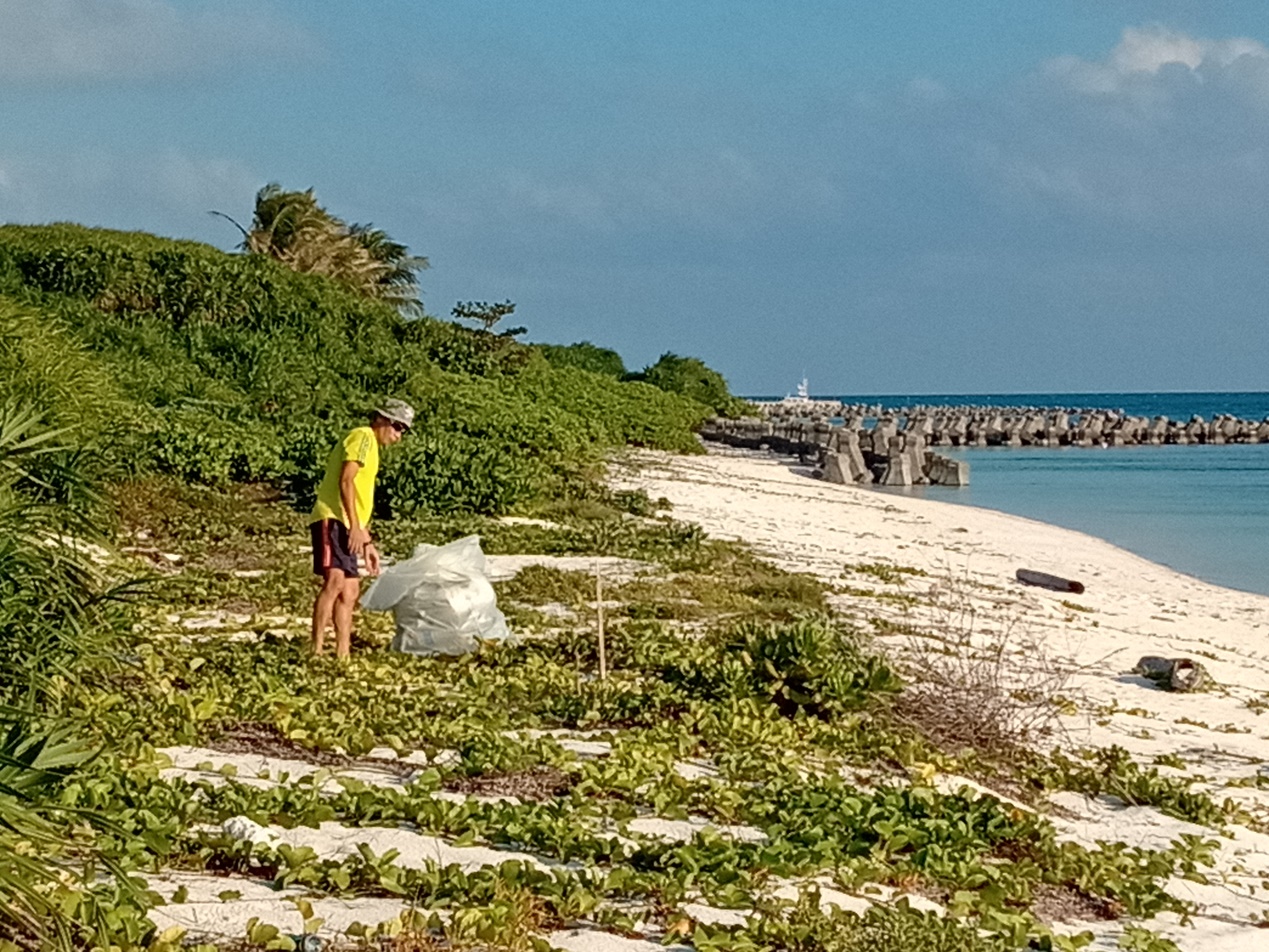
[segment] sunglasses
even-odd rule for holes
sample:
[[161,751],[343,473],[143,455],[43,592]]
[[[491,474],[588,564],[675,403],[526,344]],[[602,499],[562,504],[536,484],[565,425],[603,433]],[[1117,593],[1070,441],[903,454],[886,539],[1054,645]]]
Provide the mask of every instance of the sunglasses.
[[403,434],[409,431],[410,427],[403,423],[394,421],[391,425],[394,430],[399,434]]

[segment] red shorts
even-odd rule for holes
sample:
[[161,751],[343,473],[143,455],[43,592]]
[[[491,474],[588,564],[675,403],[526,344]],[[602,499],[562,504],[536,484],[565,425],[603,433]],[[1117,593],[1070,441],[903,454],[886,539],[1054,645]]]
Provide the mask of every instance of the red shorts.
[[357,558],[350,550],[349,545],[348,529],[342,522],[332,519],[314,521],[310,526],[312,541],[314,575],[324,576],[329,569],[340,569],[346,577],[353,578],[359,577]]

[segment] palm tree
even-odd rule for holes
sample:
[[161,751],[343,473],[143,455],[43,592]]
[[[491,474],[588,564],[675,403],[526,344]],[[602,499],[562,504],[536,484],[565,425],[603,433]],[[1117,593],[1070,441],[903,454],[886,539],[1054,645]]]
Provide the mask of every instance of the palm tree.
[[384,300],[407,312],[422,312],[416,273],[430,266],[426,257],[410,255],[409,249],[370,224],[348,224],[317,203],[313,190],[287,191],[272,182],[257,192],[252,223],[249,231],[221,212],[212,212],[232,222],[243,234],[242,250],[270,257],[297,271],[327,276],[366,296]]
[[401,309],[410,312],[422,313],[422,305],[418,298],[418,285],[416,272],[429,268],[429,261],[425,256],[412,256],[406,246],[392,240],[383,230],[375,228],[370,224],[354,224],[348,228],[350,236],[364,249],[374,263],[369,273],[376,296],[393,303]]

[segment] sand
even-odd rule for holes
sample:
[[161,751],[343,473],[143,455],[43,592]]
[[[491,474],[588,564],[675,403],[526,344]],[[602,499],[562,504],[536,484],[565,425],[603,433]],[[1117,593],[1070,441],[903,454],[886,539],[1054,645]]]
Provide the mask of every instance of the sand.
[[[878,638],[900,663],[922,653],[920,631],[934,634],[942,646],[1003,645],[1010,676],[1018,679],[1059,678],[1062,696],[1073,703],[1060,743],[1067,747],[1120,745],[1146,765],[1162,754],[1180,757],[1185,767],[1161,772],[1194,778],[1219,801],[1228,796],[1261,822],[1269,821],[1269,790],[1250,785],[1269,774],[1269,597],[1221,588],[1154,563],[1091,536],[1007,514],[868,488],[825,484],[792,460],[726,451],[691,458],[646,452],[633,455],[615,474],[616,485],[670,500],[674,518],[698,524],[713,537],[745,540],[780,567],[814,575],[843,589],[834,606]],[[1269,933],[1255,925],[1269,917],[1263,881],[1269,878],[1269,835],[1234,824],[1229,837],[1164,816],[1151,808],[1067,795],[1061,799],[1073,817],[1056,821],[1066,836],[1090,844],[1100,839],[1157,847],[1184,833],[1201,833],[1220,842],[1212,886],[1176,881],[1168,888],[1201,908],[1192,927],[1161,919],[1151,923],[1187,950],[1269,948]],[[1201,661],[1218,683],[1214,690],[1189,695],[1164,692],[1130,671],[1145,654]],[[1062,594],[1020,584],[1013,575],[1022,567],[1084,582],[1084,594]],[[882,580],[872,565],[919,570]],[[876,598],[879,591],[912,599]]]

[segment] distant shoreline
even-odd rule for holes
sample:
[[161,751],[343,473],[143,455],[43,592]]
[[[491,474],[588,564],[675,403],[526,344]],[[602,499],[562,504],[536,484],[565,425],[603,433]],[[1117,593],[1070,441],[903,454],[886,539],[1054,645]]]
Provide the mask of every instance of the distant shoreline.
[[[1269,416],[1269,391],[1076,391],[1072,392],[992,393],[871,394],[865,393],[812,395],[812,401],[834,401],[850,405],[878,406],[892,411],[921,407],[994,407],[1001,408],[1012,407],[1036,410],[1112,410],[1131,415],[1165,415],[1172,419],[1187,419],[1196,414],[1209,418],[1217,414],[1230,414],[1244,419],[1263,420]],[[742,399],[765,404],[786,400],[788,394],[772,395],[745,395]]]

